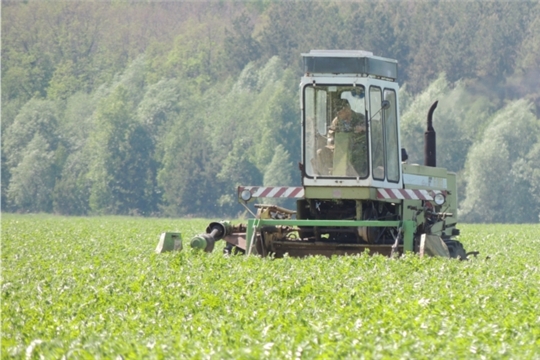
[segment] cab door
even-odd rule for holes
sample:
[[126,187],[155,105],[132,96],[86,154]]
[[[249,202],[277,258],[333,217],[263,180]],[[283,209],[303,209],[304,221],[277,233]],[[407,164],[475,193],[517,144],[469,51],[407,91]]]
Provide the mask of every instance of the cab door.
[[[400,183],[401,166],[399,149],[400,145],[398,127],[398,109],[396,89],[385,86],[371,85],[369,92],[369,113],[370,118],[369,125],[370,129],[371,145],[371,173],[374,181],[384,183],[388,185],[396,184]],[[388,101],[389,105],[383,110],[383,100]]]

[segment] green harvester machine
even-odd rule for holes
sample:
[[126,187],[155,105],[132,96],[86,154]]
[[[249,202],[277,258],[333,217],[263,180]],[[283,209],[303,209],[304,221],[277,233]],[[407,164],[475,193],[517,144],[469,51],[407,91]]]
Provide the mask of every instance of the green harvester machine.
[[[464,259],[468,256],[462,244],[454,238],[460,233],[457,227],[457,200],[456,175],[436,165],[436,139],[431,120],[438,102],[432,105],[427,114],[427,124],[424,136],[424,165],[408,164],[406,151],[401,147],[397,74],[398,65],[396,60],[375,56],[371,52],[346,50],[314,50],[302,55],[304,71],[300,84],[302,158],[299,164],[302,181],[302,187],[276,186],[240,186],[237,190],[239,200],[254,217],[245,223],[233,225],[230,221],[210,222],[205,232],[192,238],[190,247],[210,252],[214,250],[215,241],[225,240],[225,253],[257,254],[263,256],[353,255],[366,251],[391,256],[412,252],[424,255]],[[162,234],[156,252],[182,250],[181,233],[167,232]],[[296,198],[296,209],[292,210],[271,204],[255,204],[256,213],[247,204],[259,198]]]

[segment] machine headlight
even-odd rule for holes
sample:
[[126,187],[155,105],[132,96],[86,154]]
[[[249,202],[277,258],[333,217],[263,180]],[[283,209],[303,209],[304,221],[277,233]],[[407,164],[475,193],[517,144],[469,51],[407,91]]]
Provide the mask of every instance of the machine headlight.
[[434,197],[434,202],[439,206],[444,204],[446,199],[445,200],[445,195],[442,193],[436,193]]
[[247,202],[248,201],[251,199],[252,195],[250,191],[251,190],[243,190],[240,196],[242,200]]

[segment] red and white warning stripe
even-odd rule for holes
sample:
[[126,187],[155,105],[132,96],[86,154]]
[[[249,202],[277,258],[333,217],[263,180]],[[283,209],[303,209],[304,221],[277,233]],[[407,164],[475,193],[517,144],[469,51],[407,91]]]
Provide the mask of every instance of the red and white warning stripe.
[[[304,198],[304,187],[276,187],[254,186],[238,186],[238,192],[239,196],[244,190],[250,191],[253,198]],[[435,190],[409,189],[393,189],[377,188],[377,196],[379,199],[420,200],[428,200],[432,201],[437,193],[441,193],[443,191]]]
[[377,188],[377,197],[380,199],[398,199],[403,200],[407,199],[418,200],[433,200],[435,195],[442,191],[433,190],[411,189],[393,189]]
[[304,187],[283,187],[245,186],[241,186],[237,188],[239,196],[244,190],[249,190],[251,193],[253,198],[300,198],[304,197]]

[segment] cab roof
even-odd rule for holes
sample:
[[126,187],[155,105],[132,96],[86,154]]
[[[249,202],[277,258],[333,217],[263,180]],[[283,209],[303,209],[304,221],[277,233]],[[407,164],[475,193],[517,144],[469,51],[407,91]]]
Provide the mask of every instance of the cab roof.
[[375,56],[372,52],[361,50],[312,50],[308,53],[303,53],[304,72],[307,76],[315,74],[351,74],[363,76],[372,76],[384,78],[394,81],[397,81],[397,60]]

